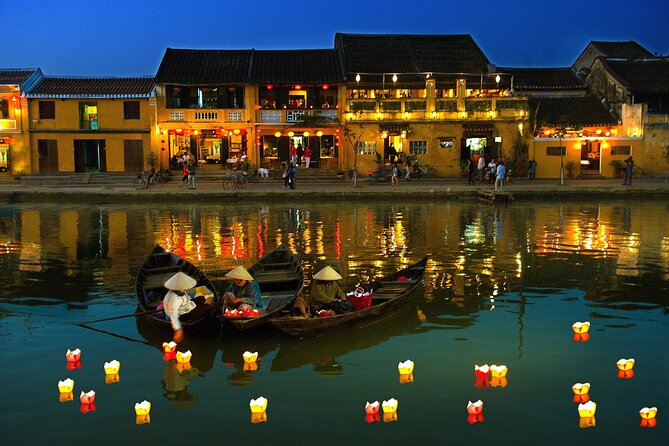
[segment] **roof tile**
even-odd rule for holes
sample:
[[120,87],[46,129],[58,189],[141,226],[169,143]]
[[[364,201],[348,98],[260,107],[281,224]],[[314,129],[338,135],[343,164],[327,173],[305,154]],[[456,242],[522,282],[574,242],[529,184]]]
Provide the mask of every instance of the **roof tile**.
[[596,96],[563,96],[561,97],[542,97],[530,98],[529,102],[531,109],[537,113],[536,119],[538,124],[545,125],[565,125],[584,126],[607,125],[617,124],[617,120],[601,102]]

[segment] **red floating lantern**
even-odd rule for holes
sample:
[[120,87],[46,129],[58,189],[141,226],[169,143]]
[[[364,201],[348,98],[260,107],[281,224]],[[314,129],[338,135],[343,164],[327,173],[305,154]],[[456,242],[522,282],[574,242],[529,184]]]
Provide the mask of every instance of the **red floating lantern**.
[[573,341],[576,342],[586,342],[589,340],[590,336],[590,334],[586,332],[587,333],[574,333],[573,337]]
[[573,401],[575,403],[586,403],[591,400],[590,399],[589,394],[585,393],[586,394],[574,394]]

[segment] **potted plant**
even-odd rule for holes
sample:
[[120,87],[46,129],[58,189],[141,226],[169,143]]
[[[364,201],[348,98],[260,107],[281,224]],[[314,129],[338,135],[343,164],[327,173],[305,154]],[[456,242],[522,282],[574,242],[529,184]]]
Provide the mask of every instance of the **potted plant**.
[[576,162],[573,160],[568,160],[565,164],[565,169],[567,173],[567,177],[569,178],[573,178],[576,168]]
[[150,169],[155,169],[156,166],[158,162],[158,158],[157,154],[153,151],[152,152],[151,150],[145,159],[146,164],[149,168]]
[[615,159],[617,160],[612,160],[609,164],[613,169],[614,176],[617,178],[622,178],[625,167],[624,163],[620,160]]

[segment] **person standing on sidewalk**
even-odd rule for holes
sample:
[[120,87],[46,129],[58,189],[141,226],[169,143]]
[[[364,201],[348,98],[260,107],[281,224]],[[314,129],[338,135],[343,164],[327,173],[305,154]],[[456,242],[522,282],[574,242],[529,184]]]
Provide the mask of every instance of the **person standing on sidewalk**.
[[528,172],[530,181],[531,180],[536,180],[536,176],[537,164],[536,160],[533,159],[529,161]]
[[494,185],[495,181],[497,165],[494,158],[493,157],[488,165],[488,182],[489,186],[490,186]]
[[632,178],[634,170],[635,165],[632,157],[631,156],[625,160],[626,164],[624,172],[624,180],[623,185],[631,186],[632,182]]
[[295,189],[295,188],[296,166],[291,163],[290,162],[289,169],[289,179],[290,189]]
[[313,152],[308,145],[304,152],[304,157],[306,168],[308,169],[310,165],[310,160],[313,153]]
[[393,165],[391,181],[393,186],[398,186],[399,182],[400,170],[396,162]]
[[475,166],[474,162],[470,157],[467,161],[468,181],[468,185],[475,185],[475,182],[473,178],[476,169]]
[[502,191],[503,189],[504,180],[506,175],[506,169],[504,163],[500,160],[499,164],[497,165],[496,172],[495,188],[493,189],[496,191]]
[[479,157],[478,162],[478,167],[477,165],[479,176],[479,181],[482,183],[485,177],[486,162],[485,157],[483,154]]
[[197,163],[198,162],[193,159],[190,163],[188,169],[188,189],[196,189],[196,173]]

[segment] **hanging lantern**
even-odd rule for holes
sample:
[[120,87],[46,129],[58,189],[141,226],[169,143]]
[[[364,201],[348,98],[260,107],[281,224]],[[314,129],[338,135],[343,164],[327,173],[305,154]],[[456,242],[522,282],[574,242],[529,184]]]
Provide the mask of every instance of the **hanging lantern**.
[[189,349],[185,352],[183,352],[177,351],[176,356],[177,362],[184,364],[190,362],[192,355],[192,354]]
[[295,85],[294,88],[296,90],[301,90],[302,88],[302,86],[298,84],[299,85]]
[[581,428],[586,428],[595,427],[596,425],[596,421],[594,416],[590,416],[592,417],[580,417],[579,422],[580,429]]
[[468,414],[473,415],[480,414],[482,413],[483,405],[483,400],[479,400],[473,403],[470,401],[468,402],[467,409]]
[[151,408],[151,403],[145,400],[140,403],[136,403],[135,406],[135,411],[136,415],[149,415]]
[[266,412],[266,411],[268,404],[268,400],[261,396],[256,399],[251,399],[249,404],[251,412],[254,413],[261,413]]
[[60,393],[69,393],[73,391],[74,385],[74,380],[73,380],[69,378],[66,379],[58,382],[58,388]]
[[293,131],[289,131],[288,134],[288,136],[292,138],[294,136],[294,132]]
[[378,414],[380,405],[379,401],[375,401],[372,403],[366,402],[365,411],[366,414]]
[[274,135],[276,138],[280,138],[282,134],[280,134],[282,133],[278,131],[274,133]]
[[616,364],[619,370],[623,371],[630,370],[634,367],[635,361],[632,357],[628,359],[622,359],[618,360]]
[[594,416],[596,411],[597,405],[594,401],[591,400],[585,403],[579,404],[578,409],[579,416],[582,418],[585,417],[592,417]]
[[499,377],[497,378],[505,377],[508,371],[507,366],[503,365],[499,365],[499,366],[495,365],[491,365],[489,369],[492,375],[492,377]]
[[318,137],[322,137],[323,136],[323,132],[321,131],[317,131],[316,134]]
[[113,361],[107,362],[104,363],[104,368],[105,374],[110,375],[114,375],[119,373],[120,367],[120,362],[114,359]]
[[72,351],[68,349],[66,353],[66,358],[68,362],[75,362],[80,360],[81,355],[81,351],[78,347],[76,349]]
[[118,374],[106,374],[105,377],[105,383],[107,384],[111,384],[120,382],[120,375]]
[[245,351],[243,355],[243,359],[245,363],[254,363],[257,361],[258,357],[258,352],[254,352],[252,353],[248,351]]
[[84,392],[82,391],[80,395],[80,402],[83,404],[90,404],[95,402],[96,391],[91,390],[88,392]]
[[400,374],[407,375],[412,373],[414,369],[414,362],[410,360],[405,360],[407,361],[401,362],[398,365],[398,370]]
[[73,392],[68,392],[64,393],[63,392],[59,393],[59,402],[62,403],[73,401]]
[[572,326],[574,333],[581,334],[586,333],[589,331],[590,327],[590,322],[586,321],[587,322],[575,322]]
[[393,83],[396,83],[398,79],[398,76],[395,74],[393,74],[392,79]]
[[303,131],[303,136],[306,137],[307,137],[311,134],[310,133],[309,131],[305,131],[304,133]]
[[237,129],[233,129],[232,132],[235,136],[239,136],[241,133],[242,132],[241,129],[235,128]]
[[267,414],[266,412],[263,412],[259,413],[251,413],[251,423],[253,424],[257,424],[267,422]]
[[329,89],[329,85],[327,84],[323,84],[322,87],[323,90],[327,90]]
[[271,84],[267,84],[266,86],[267,90],[271,90],[273,89],[273,85]]
[[397,411],[398,403],[397,399],[392,398],[388,400],[384,400],[382,403],[382,409],[384,413],[392,413]]
[[360,74],[357,74],[355,78],[356,82],[358,82],[359,83],[361,79],[361,78]]

